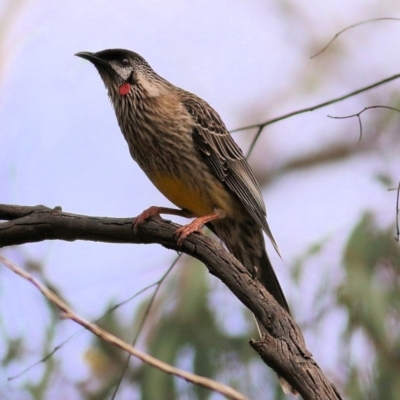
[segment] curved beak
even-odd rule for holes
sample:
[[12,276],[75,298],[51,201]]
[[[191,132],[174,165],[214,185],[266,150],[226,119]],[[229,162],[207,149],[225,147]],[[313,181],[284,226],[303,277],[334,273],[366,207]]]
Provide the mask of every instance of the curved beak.
[[89,61],[96,66],[98,66],[109,67],[109,63],[106,61],[98,57],[95,53],[89,52],[79,52],[75,54],[74,55],[87,60]]

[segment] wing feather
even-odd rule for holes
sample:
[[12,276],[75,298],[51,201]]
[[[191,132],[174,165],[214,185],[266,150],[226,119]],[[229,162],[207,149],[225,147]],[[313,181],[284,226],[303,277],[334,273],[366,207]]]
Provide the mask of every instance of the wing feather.
[[195,124],[192,131],[194,143],[205,156],[206,161],[221,181],[225,182],[228,187],[239,199],[243,205],[256,222],[266,233],[279,254],[278,248],[267,223],[266,218],[266,211],[260,188],[250,167],[241,150],[231,136],[217,112],[203,100],[188,92],[182,91],[182,101],[184,105],[193,118]]

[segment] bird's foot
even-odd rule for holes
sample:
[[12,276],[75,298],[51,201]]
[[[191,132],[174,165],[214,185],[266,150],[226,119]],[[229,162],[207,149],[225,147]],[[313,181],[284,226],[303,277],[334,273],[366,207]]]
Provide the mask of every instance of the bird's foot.
[[177,243],[182,246],[183,241],[192,233],[197,232],[202,233],[202,227],[207,223],[211,221],[223,218],[226,215],[225,212],[219,209],[215,209],[212,213],[195,219],[190,223],[178,229],[175,233],[178,238]]
[[137,232],[139,227],[149,218],[152,217],[160,217],[161,211],[161,207],[153,206],[152,206],[147,209],[134,218],[133,217],[132,223],[135,234]]
[[201,219],[205,217],[199,217],[201,218],[197,218],[190,223],[176,230],[175,234],[177,237],[177,241],[178,245],[182,245],[183,242],[190,234],[195,232],[202,233],[202,228],[205,223]]
[[166,207],[151,206],[133,219],[132,223],[135,234],[140,226],[149,218],[154,217],[160,217],[161,214],[166,214],[175,215],[188,218],[192,218],[196,216],[195,215],[185,210],[168,208]]

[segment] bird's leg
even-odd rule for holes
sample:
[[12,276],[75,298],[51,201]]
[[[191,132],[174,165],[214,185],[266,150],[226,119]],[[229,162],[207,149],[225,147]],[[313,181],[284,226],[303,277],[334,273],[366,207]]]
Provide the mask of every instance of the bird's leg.
[[195,219],[190,223],[176,230],[176,234],[178,237],[178,243],[180,246],[185,238],[189,235],[194,232],[201,232],[201,228],[208,222],[223,218],[227,215],[223,210],[219,209],[214,209],[214,211],[207,215],[199,217]]
[[134,218],[132,222],[135,233],[139,226],[144,223],[147,219],[151,217],[160,216],[160,214],[164,214],[175,215],[188,218],[194,218],[195,216],[194,214],[188,211],[180,209],[176,209],[165,207],[152,206],[147,209]]

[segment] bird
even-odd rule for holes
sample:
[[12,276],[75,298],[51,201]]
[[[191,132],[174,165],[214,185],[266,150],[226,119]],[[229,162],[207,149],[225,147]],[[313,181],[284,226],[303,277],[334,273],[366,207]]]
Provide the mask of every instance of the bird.
[[107,49],[96,52],[79,52],[75,55],[92,63],[102,78],[115,112],[117,120],[132,157],[159,191],[178,208],[151,206],[136,217],[134,224],[136,228],[148,218],[162,214],[171,214],[195,219],[176,231],[178,243],[182,243],[191,233],[200,231],[204,225],[220,238],[227,248],[267,290],[284,309],[290,313],[289,307],[266,250],[263,232],[267,235],[279,255],[279,250],[266,219],[266,209],[259,185],[249,164],[219,115],[206,101],[195,95],[174,85],[156,73],[142,56],[132,51],[123,49]]

